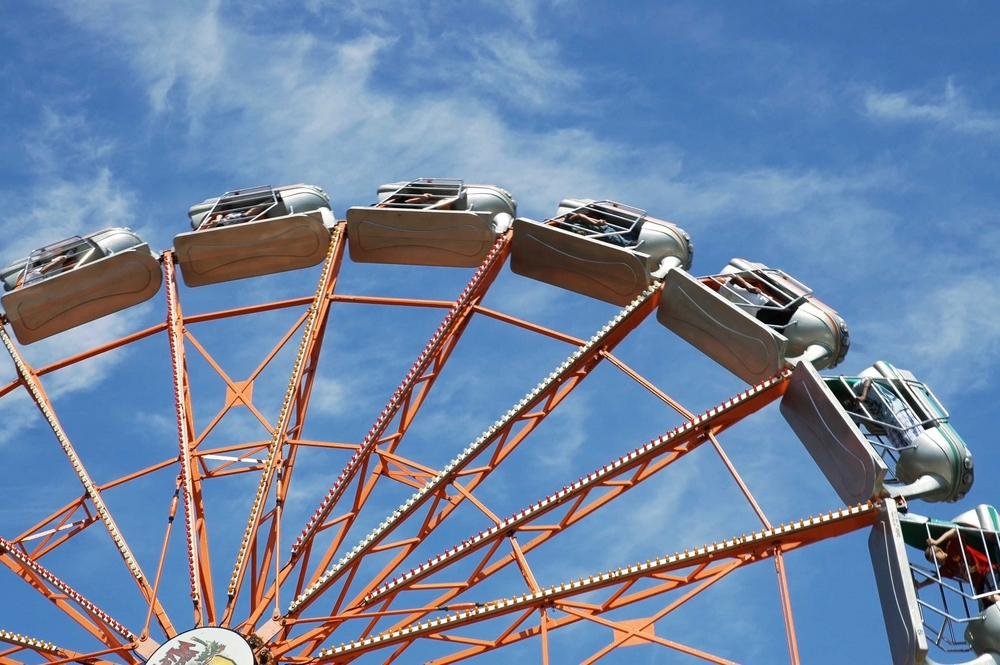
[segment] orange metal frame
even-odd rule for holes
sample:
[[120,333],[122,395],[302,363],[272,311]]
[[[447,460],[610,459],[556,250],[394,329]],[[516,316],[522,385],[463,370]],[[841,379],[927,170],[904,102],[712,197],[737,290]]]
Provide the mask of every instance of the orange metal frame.
[[[778,375],[697,416],[690,412],[612,354],[616,346],[658,307],[660,292],[657,283],[586,341],[482,306],[483,300],[506,261],[511,239],[503,235],[455,302],[335,293],[347,241],[343,223],[337,228],[313,296],[201,314],[182,313],[172,253],[164,252],[166,322],[35,370],[25,361],[2,325],[0,336],[17,369],[18,379],[0,388],[0,398],[23,387],[41,411],[83,487],[83,494],[11,540],[0,539],[0,561],[96,640],[95,650],[74,651],[0,629],[0,665],[75,662],[137,664],[158,646],[150,627],[167,639],[177,632],[159,601],[160,583],[176,514],[183,520],[194,626],[221,625],[259,636],[271,658],[287,663],[345,663],[371,651],[384,650],[384,663],[394,662],[415,642],[436,641],[454,649],[433,663],[451,663],[537,636],[547,664],[550,632],[583,621],[614,631],[610,643],[583,662],[590,663],[619,648],[649,642],[720,664],[730,661],[655,634],[653,624],[733,571],[764,559],[774,560],[791,663],[799,660],[783,555],[797,548],[870,525],[877,510],[869,504],[773,528],[723,449],[716,435],[783,395],[789,374]],[[762,531],[555,586],[541,587],[527,560],[529,553],[705,443],[711,444],[762,523]],[[178,443],[176,456],[102,485],[94,482],[59,421],[41,382],[44,376],[160,333],[166,335],[171,361]],[[598,365],[605,360],[677,411],[686,422],[508,517],[499,517],[475,491]],[[444,468],[439,470],[401,453],[403,440],[457,344],[476,314],[570,344],[570,357]],[[444,309],[445,317],[361,443],[305,440],[303,432],[333,302]],[[41,560],[97,522],[103,524],[146,603],[145,624],[127,627],[90,602],[42,565]],[[144,573],[102,498],[102,493],[160,471],[177,474],[156,575],[152,580]],[[307,308],[244,381],[233,380],[191,331],[199,324],[301,306]],[[244,473],[259,473],[256,493],[224,597],[217,597],[203,495],[204,482]],[[347,461],[340,475],[294,542],[283,531],[283,514],[299,450],[308,447],[342,450]],[[485,515],[492,526],[410,569],[413,551],[466,502]],[[279,416],[270,422],[253,404],[253,383],[298,333],[300,342]],[[188,365],[189,354],[199,354],[228,387],[225,403],[200,431],[196,428]],[[388,480],[412,488],[414,496],[366,537],[350,532],[377,488]],[[271,439],[211,448],[204,442],[224,418],[236,406],[246,406]],[[462,595],[513,564],[525,582],[524,594],[483,604],[464,602]],[[659,612],[641,619],[621,620],[605,616],[614,610],[656,597],[671,598]],[[461,635],[464,626],[489,625],[493,637]],[[332,635],[346,631],[355,638],[339,647],[329,645]],[[345,555],[345,544],[356,536],[361,543]]]

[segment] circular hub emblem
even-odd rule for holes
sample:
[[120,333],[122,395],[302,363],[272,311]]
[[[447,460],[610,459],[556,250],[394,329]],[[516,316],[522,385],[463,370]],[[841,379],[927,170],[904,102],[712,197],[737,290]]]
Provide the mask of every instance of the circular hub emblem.
[[191,630],[180,634],[161,645],[147,661],[147,665],[254,665],[254,658],[251,648],[242,635],[230,630],[214,627],[206,627]]

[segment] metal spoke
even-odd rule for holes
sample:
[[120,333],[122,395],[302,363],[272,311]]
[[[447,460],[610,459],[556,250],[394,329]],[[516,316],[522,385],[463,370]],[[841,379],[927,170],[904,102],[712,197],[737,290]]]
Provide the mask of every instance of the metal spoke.
[[[765,407],[783,394],[788,379],[786,374],[763,382],[676,427],[671,431],[604,465],[590,474],[501,520],[495,520],[495,525],[440,554],[433,560],[375,589],[361,600],[364,605],[390,598],[445,569],[457,561],[489,546],[512,532],[540,532],[522,547],[525,552],[533,550],[696,448],[747,415]],[[431,605],[436,606],[447,604],[459,593],[486,579],[515,560],[509,556],[484,571],[487,559],[464,581],[456,584],[453,590],[435,599]],[[568,508],[554,524],[541,524],[542,519],[562,508]]]
[[[302,559],[303,570],[315,535],[322,531],[332,509],[345,494],[354,479],[358,478],[354,507],[349,515],[338,519],[341,525],[340,536],[335,540],[321,566],[328,565],[331,550],[335,551],[381,477],[390,475],[385,464],[376,464],[365,482],[361,482],[372,454],[390,456],[400,443],[469,322],[474,308],[482,299],[503,265],[509,249],[507,237],[502,235],[458,299],[450,304],[449,312],[361,444],[302,532],[293,545],[290,559],[277,574],[277,581],[263,598],[265,602],[273,596],[275,585],[280,586]],[[262,615],[262,602],[251,613],[248,624],[253,625]],[[394,422],[396,431],[388,433]]]
[[84,597],[30,556],[5,539],[0,538],[0,561],[35,589],[58,607],[66,615],[109,648],[122,647],[122,637],[129,643],[138,642],[137,636],[131,631]]
[[183,506],[190,589],[196,627],[203,624],[203,597],[210,622],[214,622],[214,603],[212,598],[210,564],[208,560],[207,535],[203,509],[200,499],[199,474],[192,458],[192,444],[195,434],[195,428],[188,379],[184,345],[183,319],[177,292],[175,271],[172,252],[164,252],[164,263],[168,335],[171,359],[179,451],[180,472],[179,477]]
[[[317,333],[322,327],[329,305],[329,296],[336,281],[344,246],[342,239],[343,227],[339,226],[336,231],[323,267],[318,286],[304,328],[301,342],[294,364],[291,377],[273,434],[254,500],[227,589],[228,598],[221,625],[229,625],[246,569],[246,558],[249,548],[256,546],[258,539],[257,530],[276,470],[281,464],[282,451],[288,436],[295,396],[299,389],[303,375],[305,362],[317,344]],[[279,520],[276,514],[272,522],[276,530]],[[281,496],[277,499],[280,510]]]
[[[642,321],[656,307],[660,290],[655,284],[610,321],[481,436],[445,467],[444,471],[425,485],[339,562],[316,577],[309,587],[292,602],[285,616],[294,618],[333,583],[346,577],[353,578],[362,561],[402,523],[410,519],[422,525],[416,538],[404,542],[390,563],[368,583],[347,606],[352,608],[367,594],[383,582],[416,545],[445,520],[464,500],[461,496],[443,502],[448,486],[462,476],[466,490],[472,492],[545,418],[587,375],[603,358],[600,351],[612,348]],[[322,627],[286,642],[284,652],[307,644],[306,653],[313,651],[334,628]],[[483,466],[471,468],[472,461],[482,456],[488,460]],[[413,515],[422,509],[426,509],[426,516],[419,520]]]
[[104,502],[99,489],[94,483],[58,420],[51,403],[34,372],[22,358],[12,341],[4,325],[0,325],[0,339],[13,360],[23,383],[56,437],[64,453],[71,464],[87,495],[113,541],[120,555],[134,578],[147,602],[152,605],[159,624],[168,637],[174,636],[175,632],[165,612],[153,594],[151,587],[125,539]]
[[[598,605],[588,602],[583,605],[595,616],[639,602],[646,599],[727,573],[733,568],[771,558],[778,552],[785,552],[872,525],[877,515],[877,506],[865,504],[736,537],[671,555],[555,585],[533,592],[485,603],[477,607],[390,629],[369,637],[320,651],[314,663],[344,663],[370,651],[406,642],[411,643],[417,638],[431,638],[444,632],[502,617],[514,615],[516,624],[522,622],[524,614],[581,597],[586,597],[598,590],[614,590],[633,585],[636,580],[661,581],[655,586],[628,594],[614,593],[610,600]],[[507,626],[488,646],[480,646],[466,653],[434,661],[438,663],[454,662],[538,634],[538,628],[514,634]],[[567,622],[553,622],[546,630],[564,626]],[[676,574],[687,569],[687,574]]]

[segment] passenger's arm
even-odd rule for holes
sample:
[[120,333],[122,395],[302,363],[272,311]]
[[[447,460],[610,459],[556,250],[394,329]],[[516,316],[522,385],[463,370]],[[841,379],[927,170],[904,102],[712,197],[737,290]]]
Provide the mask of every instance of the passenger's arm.
[[957,529],[951,528],[936,539],[930,538],[927,539],[927,545],[940,546],[944,542],[956,536],[957,534]]

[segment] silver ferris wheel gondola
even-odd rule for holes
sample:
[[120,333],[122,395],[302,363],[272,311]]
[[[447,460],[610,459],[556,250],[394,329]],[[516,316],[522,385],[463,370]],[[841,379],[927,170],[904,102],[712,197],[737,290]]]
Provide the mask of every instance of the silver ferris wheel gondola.
[[511,269],[514,273],[617,305],[628,304],[671,268],[688,269],[694,256],[689,234],[672,223],[648,216],[644,210],[609,200],[565,199],[559,205],[556,216],[542,222],[521,218],[514,220]]
[[376,204],[349,208],[346,216],[350,256],[354,262],[457,267],[478,267],[491,250],[499,235],[506,232],[516,214],[516,203],[508,192],[493,185],[466,185],[462,180],[446,178],[420,178],[412,181],[383,184],[378,188]]
[[880,361],[855,377],[835,376],[821,377],[810,365],[803,363],[796,368],[781,403],[782,414],[840,496],[847,503],[865,502],[885,495],[936,502],[954,502],[968,494],[974,481],[974,462],[967,445],[949,422],[949,415],[928,387],[909,372]]
[[156,294],[162,282],[162,274],[158,259],[137,234],[125,227],[112,227],[84,236],[73,236],[35,250],[27,257],[14,262],[0,272],[6,293],[0,301],[17,338],[22,344],[29,344],[148,300]]
[[818,369],[833,367],[842,362],[849,349],[850,341],[847,325],[837,312],[814,297],[811,289],[782,271],[736,257],[717,275],[695,278],[680,270],[669,270],[665,276],[664,292],[657,315],[660,323],[748,383],[756,383],[802,361],[808,361]]
[[321,188],[304,183],[273,188],[267,185],[227,192],[222,197],[209,199],[192,207],[188,214],[194,231],[177,235],[174,239],[174,250],[185,284],[193,287],[311,267],[323,261],[331,243],[331,229],[335,223],[328,196]]

